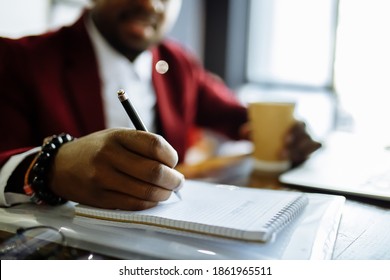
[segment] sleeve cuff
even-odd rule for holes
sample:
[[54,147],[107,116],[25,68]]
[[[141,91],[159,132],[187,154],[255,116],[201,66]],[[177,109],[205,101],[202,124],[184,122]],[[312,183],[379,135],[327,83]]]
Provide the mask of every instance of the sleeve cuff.
[[32,154],[36,153],[40,151],[40,146],[30,150],[23,153],[12,156],[3,166],[0,170],[0,206],[10,206],[14,204],[28,202],[29,200],[28,196],[20,194],[14,193],[5,193],[5,188],[9,179],[13,172],[22,161],[27,157]]

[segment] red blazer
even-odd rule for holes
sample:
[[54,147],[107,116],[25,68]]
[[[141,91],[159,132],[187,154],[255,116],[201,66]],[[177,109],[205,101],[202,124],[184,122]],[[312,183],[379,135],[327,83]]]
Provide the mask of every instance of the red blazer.
[[[44,137],[63,132],[79,137],[106,128],[101,95],[101,85],[96,58],[82,18],[73,25],[44,35],[27,37],[15,40],[0,37],[0,134],[0,166],[12,155],[41,144]],[[166,41],[152,49],[154,66],[158,60],[165,60],[171,67],[164,76],[153,70],[152,79],[157,97],[157,114],[159,133],[166,138],[177,151],[182,161],[188,145],[187,137],[191,128],[195,126],[206,127],[220,132],[234,139],[238,139],[238,127],[247,121],[246,109],[240,105],[230,90],[222,83],[210,75],[199,65],[197,61],[176,44]]]

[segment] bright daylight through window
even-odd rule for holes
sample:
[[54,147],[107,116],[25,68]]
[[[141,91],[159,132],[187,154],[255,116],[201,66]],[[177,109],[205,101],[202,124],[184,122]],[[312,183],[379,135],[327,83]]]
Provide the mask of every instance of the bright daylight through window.
[[382,142],[386,145],[390,144],[390,72],[390,1],[386,0],[340,0],[335,69],[335,86],[345,111],[353,117],[353,130],[368,137]]
[[375,139],[390,143],[390,112],[389,108],[390,100],[390,0],[290,0],[252,0],[250,5],[250,24],[247,75],[249,82],[265,85],[315,89],[327,88],[334,91],[341,105],[341,117],[348,125],[342,127]]

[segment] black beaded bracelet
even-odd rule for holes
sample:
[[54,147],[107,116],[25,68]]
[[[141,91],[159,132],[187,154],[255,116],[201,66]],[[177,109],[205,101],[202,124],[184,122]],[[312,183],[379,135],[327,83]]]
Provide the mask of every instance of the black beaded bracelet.
[[37,204],[59,205],[64,203],[67,201],[52,192],[47,183],[48,176],[54,159],[60,147],[64,144],[74,140],[74,138],[68,134],[61,134],[59,135],[55,135],[45,140],[41,150],[35,158],[27,171],[25,176],[24,191],[29,196],[31,201]]

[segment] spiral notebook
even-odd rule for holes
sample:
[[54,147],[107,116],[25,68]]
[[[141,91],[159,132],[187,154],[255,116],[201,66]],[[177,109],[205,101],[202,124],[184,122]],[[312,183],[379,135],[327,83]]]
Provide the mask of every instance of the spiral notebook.
[[87,218],[88,222],[99,224],[105,224],[113,226],[151,229],[159,231],[188,235],[210,236],[254,242],[266,242],[274,238],[279,231],[298,216],[308,203],[308,198],[304,193],[250,188],[226,185],[208,184],[198,184],[188,181],[181,190],[181,200],[173,196],[167,201],[161,203],[154,208],[138,211],[109,210],[91,207],[79,204],[75,208],[75,213],[77,218]]

